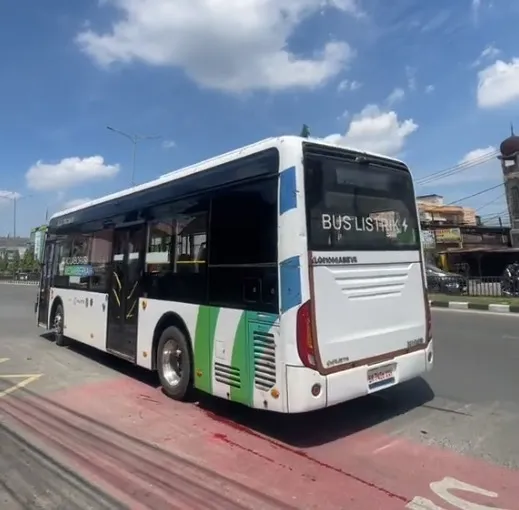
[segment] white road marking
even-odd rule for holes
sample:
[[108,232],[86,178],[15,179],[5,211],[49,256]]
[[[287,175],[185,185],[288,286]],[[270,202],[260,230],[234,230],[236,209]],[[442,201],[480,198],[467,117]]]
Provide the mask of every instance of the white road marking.
[[8,380],[15,379],[22,379],[21,381],[6,389],[0,392],[0,399],[11,393],[18,390],[39,379],[43,374],[10,374],[8,375],[0,375],[0,379]]
[[[451,477],[446,477],[440,481],[433,482],[429,485],[433,493],[444,502],[460,510],[507,510],[495,505],[490,506],[474,503],[466,500],[457,495],[450,492],[454,491],[467,492],[490,498],[498,498],[499,495],[495,492],[484,489],[455,479]],[[404,507],[409,510],[447,510],[437,505],[429,499],[417,496],[409,503]]]
[[372,453],[375,454],[377,454],[387,449],[395,446],[401,442],[400,438],[395,440],[391,441],[388,443],[380,447],[375,449]]
[[506,313],[486,311],[474,310],[468,309],[468,310],[448,308],[438,307],[431,307],[431,311],[434,313],[438,312],[445,313],[465,314],[469,314],[488,315],[496,317],[508,318],[518,320],[519,318],[519,313]]
[[[0,374],[0,379],[8,380],[17,379],[21,379],[21,381],[0,392],[0,399],[11,393],[22,388],[35,381],[39,379],[43,374]],[[4,362],[9,361],[10,358],[0,358],[0,363]]]

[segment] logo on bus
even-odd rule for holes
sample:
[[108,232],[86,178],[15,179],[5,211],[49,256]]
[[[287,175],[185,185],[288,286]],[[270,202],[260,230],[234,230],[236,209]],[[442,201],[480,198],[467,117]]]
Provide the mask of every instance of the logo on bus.
[[354,264],[358,263],[357,257],[353,256],[313,256],[312,259],[312,264],[317,265],[335,265]]

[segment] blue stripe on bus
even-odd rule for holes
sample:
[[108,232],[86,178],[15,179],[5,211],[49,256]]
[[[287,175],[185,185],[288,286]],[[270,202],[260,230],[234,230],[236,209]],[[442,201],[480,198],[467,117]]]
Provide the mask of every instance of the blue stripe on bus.
[[280,288],[281,298],[280,302],[281,306],[281,312],[283,313],[300,304],[302,299],[301,290],[301,279],[300,256],[294,256],[282,261],[280,265]]
[[291,209],[295,209],[297,205],[296,184],[296,168],[294,166],[283,170],[280,174],[280,191],[279,202],[280,216]]

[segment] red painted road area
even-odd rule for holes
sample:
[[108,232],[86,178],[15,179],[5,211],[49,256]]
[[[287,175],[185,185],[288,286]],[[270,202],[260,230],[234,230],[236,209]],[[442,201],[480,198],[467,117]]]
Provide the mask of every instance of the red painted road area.
[[[342,437],[320,438],[319,413],[312,415],[309,429],[306,416],[286,417],[239,409],[239,414],[247,414],[247,426],[230,419],[229,403],[179,404],[168,399],[157,389],[124,377],[112,381],[80,386],[44,397],[5,398],[0,404],[1,410],[63,459],[80,474],[133,509],[282,509],[286,508],[363,510],[370,509],[401,510],[407,508],[429,510],[452,510],[519,509],[519,473],[440,449],[430,447],[367,429]],[[322,413],[323,420],[331,415]]]

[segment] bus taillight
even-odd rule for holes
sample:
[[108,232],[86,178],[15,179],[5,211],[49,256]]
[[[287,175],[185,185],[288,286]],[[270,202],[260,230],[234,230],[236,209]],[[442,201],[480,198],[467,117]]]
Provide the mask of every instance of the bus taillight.
[[316,368],[315,350],[315,345],[313,336],[312,313],[311,301],[309,300],[300,307],[297,314],[297,328],[296,332],[297,338],[297,347],[299,356],[304,366],[314,369]]

